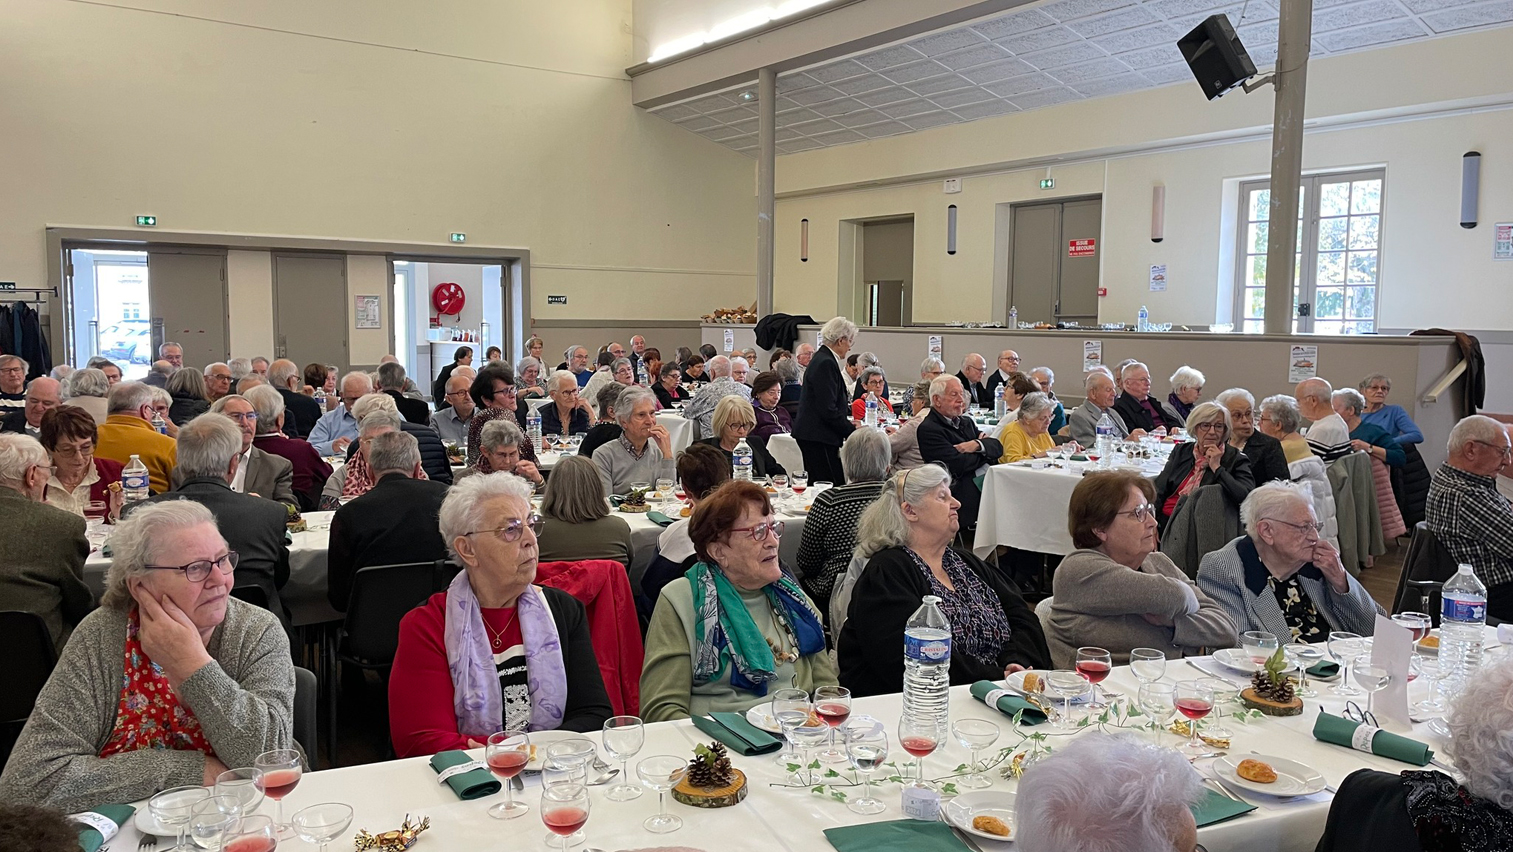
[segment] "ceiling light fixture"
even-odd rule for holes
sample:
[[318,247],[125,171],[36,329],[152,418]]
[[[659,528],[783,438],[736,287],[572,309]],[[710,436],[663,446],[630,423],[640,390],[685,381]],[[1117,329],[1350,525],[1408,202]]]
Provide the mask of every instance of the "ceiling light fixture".
[[743,101],[748,102],[756,100],[757,96],[755,92],[748,90],[739,93],[739,98]]
[[738,34],[759,28],[771,22],[783,19],[803,11],[832,2],[834,0],[788,0],[775,6],[764,6],[738,15],[712,27],[708,31],[694,33],[659,45],[647,59],[647,63],[655,63],[696,49],[704,44],[716,42]]

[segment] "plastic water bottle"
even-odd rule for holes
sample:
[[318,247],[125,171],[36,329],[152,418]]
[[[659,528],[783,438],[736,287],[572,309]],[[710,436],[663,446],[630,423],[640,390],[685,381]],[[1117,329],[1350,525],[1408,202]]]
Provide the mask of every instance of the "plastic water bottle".
[[153,428],[160,434],[167,435],[167,427],[165,422],[160,413],[155,411],[150,422]]
[[133,503],[145,500],[149,497],[149,484],[150,480],[147,466],[143,463],[137,454],[132,454],[127,465],[123,468],[121,481],[125,502]]
[[1018,329],[1018,317],[1017,306],[1011,306],[1009,317],[1009,329]]
[[751,481],[753,458],[752,449],[743,437],[736,446],[733,452],[733,479],[741,481]]
[[323,388],[316,388],[313,396],[314,400],[321,404],[321,405],[324,410],[327,396]]
[[902,705],[905,718],[918,721],[933,719],[943,728],[948,722],[948,696],[952,633],[950,623],[939,607],[940,598],[928,595],[923,597],[921,605],[906,623],[904,634],[904,669]]
[[1142,332],[1148,331],[1149,327],[1149,313],[1146,306],[1142,304],[1137,316],[1137,331]]
[[637,360],[637,383],[644,387],[649,385],[649,378],[647,369],[644,360]]
[[1096,433],[1095,448],[1099,456],[1099,465],[1106,468],[1110,463],[1115,437],[1115,430],[1114,423],[1110,414],[1106,411],[1098,421],[1095,428]]
[[1461,563],[1457,572],[1442,588],[1441,637],[1439,665],[1446,681],[1465,685],[1480,665],[1485,632],[1487,589],[1475,574],[1471,565]]
[[866,399],[864,421],[866,426],[875,428],[878,424],[878,404],[876,398],[869,395]]
[[527,427],[527,437],[533,447],[542,447],[542,429],[541,416],[537,407],[529,407],[526,419]]
[[994,414],[995,418],[1001,421],[1006,412],[1006,404],[1004,398],[1004,393],[1005,385],[1001,383],[994,388]]

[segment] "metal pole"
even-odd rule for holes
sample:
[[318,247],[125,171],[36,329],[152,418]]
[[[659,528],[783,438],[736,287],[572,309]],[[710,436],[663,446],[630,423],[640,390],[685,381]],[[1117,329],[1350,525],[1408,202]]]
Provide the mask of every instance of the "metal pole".
[[1267,249],[1264,329],[1266,334],[1292,334],[1293,286],[1297,245],[1296,226],[1301,175],[1307,64],[1310,50],[1312,0],[1284,0],[1280,5],[1277,66],[1274,73],[1275,97],[1268,239]]
[[759,134],[757,173],[757,317],[763,317],[773,312],[775,179],[776,87],[776,71],[770,68],[762,68],[759,72],[758,94]]

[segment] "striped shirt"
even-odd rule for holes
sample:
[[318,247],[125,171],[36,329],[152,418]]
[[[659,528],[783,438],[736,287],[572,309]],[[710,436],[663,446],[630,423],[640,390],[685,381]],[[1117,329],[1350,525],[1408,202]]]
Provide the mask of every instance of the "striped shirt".
[[1338,414],[1332,413],[1312,424],[1305,433],[1305,439],[1314,453],[1328,463],[1352,452],[1352,445],[1348,426]]
[[1425,519],[1429,528],[1457,562],[1472,564],[1477,576],[1489,587],[1513,583],[1513,504],[1497,490],[1495,478],[1470,473],[1445,463],[1433,474],[1425,508]]

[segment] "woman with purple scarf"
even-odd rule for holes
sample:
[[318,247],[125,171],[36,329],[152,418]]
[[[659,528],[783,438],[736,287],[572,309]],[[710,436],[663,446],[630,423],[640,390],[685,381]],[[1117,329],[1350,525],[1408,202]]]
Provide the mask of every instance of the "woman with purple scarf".
[[445,592],[438,593],[403,618],[389,685],[391,739],[398,757],[407,757],[483,746],[490,734],[501,731],[598,730],[613,713],[590,640],[584,607],[565,591],[534,585],[538,561],[537,534],[543,522],[530,506],[531,484],[510,473],[492,473],[469,477],[453,486],[440,510],[439,527],[453,558],[464,566]]

